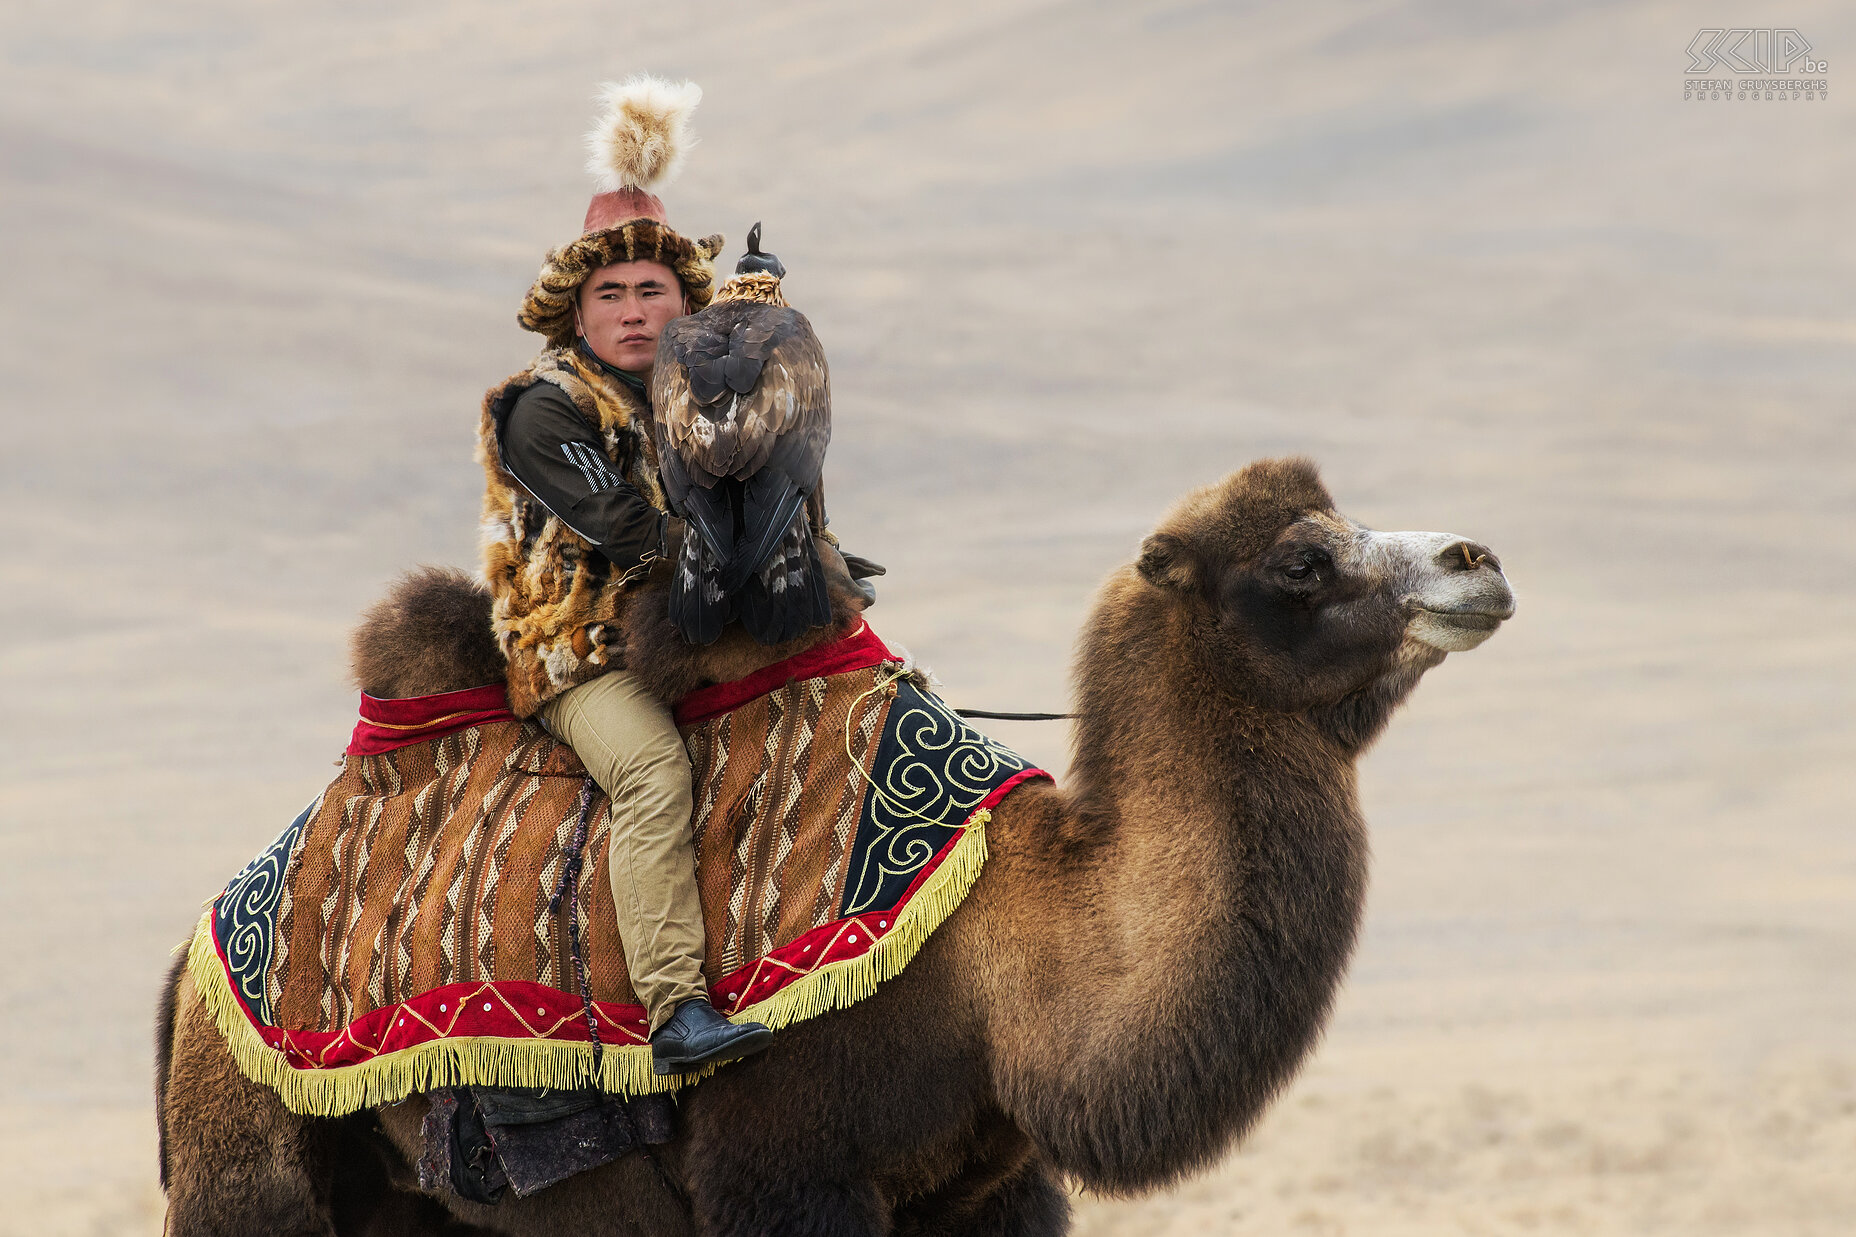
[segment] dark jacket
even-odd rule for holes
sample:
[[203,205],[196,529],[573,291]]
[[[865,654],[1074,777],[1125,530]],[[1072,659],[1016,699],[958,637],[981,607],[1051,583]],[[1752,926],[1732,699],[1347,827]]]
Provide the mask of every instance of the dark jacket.
[[524,390],[508,413],[498,435],[505,469],[546,509],[601,552],[621,573],[662,552],[667,515],[656,508],[609,462],[599,434],[588,424],[566,392],[549,383],[537,383]]
[[[664,505],[647,403],[636,384],[615,379],[574,349],[548,349],[523,370],[486,391],[478,420],[479,458],[486,480],[480,529],[484,577],[492,595],[492,628],[508,662],[509,706],[524,718],[559,694],[612,669],[623,669],[627,616],[642,582],[657,560]],[[513,419],[519,444],[508,464],[504,435]],[[536,387],[553,388],[547,395],[530,393]]]

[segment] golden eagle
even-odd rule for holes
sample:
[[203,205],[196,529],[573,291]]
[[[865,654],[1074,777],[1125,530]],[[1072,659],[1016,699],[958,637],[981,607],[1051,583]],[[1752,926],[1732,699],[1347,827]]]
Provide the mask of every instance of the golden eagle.
[[666,497],[687,526],[668,601],[672,621],[691,643],[711,644],[733,618],[762,644],[781,644],[830,621],[829,597],[814,534],[823,530],[821,470],[830,435],[829,374],[824,352],[805,315],[787,305],[780,287],[786,269],[776,256],[760,251],[760,224],[748,236],[748,251],[708,308],[672,322],[660,336],[652,377],[652,403]]

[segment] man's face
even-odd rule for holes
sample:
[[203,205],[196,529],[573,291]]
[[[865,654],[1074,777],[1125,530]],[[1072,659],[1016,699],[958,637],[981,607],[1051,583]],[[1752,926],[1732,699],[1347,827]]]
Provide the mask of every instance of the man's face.
[[686,297],[672,268],[653,260],[618,262],[597,269],[579,291],[576,315],[579,333],[596,356],[616,368],[645,376],[653,366],[659,334],[669,322],[687,312]]

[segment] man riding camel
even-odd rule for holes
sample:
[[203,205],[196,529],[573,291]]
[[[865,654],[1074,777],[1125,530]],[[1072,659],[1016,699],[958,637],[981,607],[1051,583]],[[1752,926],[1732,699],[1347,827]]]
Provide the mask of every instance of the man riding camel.
[[632,985],[648,1011],[655,1071],[674,1074],[764,1050],[773,1036],[761,1023],[731,1023],[710,1004],[703,972],[705,929],[694,868],[690,765],[673,716],[623,667],[624,627],[635,587],[678,538],[680,524],[667,513],[651,430],[650,381],[660,333],[674,319],[709,305],[719,234],[691,241],[669,227],[663,203],[649,191],[675,171],[699,88],[641,77],[607,90],[608,115],[589,139],[598,185],[579,238],[550,253],[519,314],[520,325],[547,338],[547,347],[528,368],[488,392],[482,409],[480,454],[488,479],[484,510],[485,573],[494,598],[493,628],[508,661],[509,705],[518,716],[535,716],[574,750],[612,802],[609,865],[618,928]]

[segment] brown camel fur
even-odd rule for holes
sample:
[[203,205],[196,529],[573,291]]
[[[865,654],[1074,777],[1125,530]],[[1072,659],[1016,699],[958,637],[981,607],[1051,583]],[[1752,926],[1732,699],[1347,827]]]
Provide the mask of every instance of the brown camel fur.
[[[1356,801],[1354,761],[1429,667],[1484,640],[1514,609],[1499,563],[1484,547],[1446,534],[1372,533],[1339,516],[1308,461],[1263,461],[1186,498],[1103,589],[1077,650],[1075,755],[1067,787],[1031,783],[1004,800],[989,826],[990,858],[971,894],[902,974],[859,1005],[782,1030],[771,1050],[681,1093],[678,1138],[650,1158],[634,1155],[529,1198],[489,1208],[443,1199],[456,1220],[501,1233],[1060,1234],[1069,1226],[1064,1179],[1113,1194],[1152,1190],[1212,1162],[1250,1128],[1315,1043],[1353,946],[1366,883],[1367,839]],[[162,1093],[170,1234],[364,1232],[387,1216],[405,1232],[448,1232],[436,1203],[414,1193],[409,1169],[425,1104],[420,1098],[336,1122],[297,1117],[240,1076],[183,975],[175,997]],[[666,694],[718,671],[666,656]],[[660,636],[643,631],[633,651],[664,654]]]

